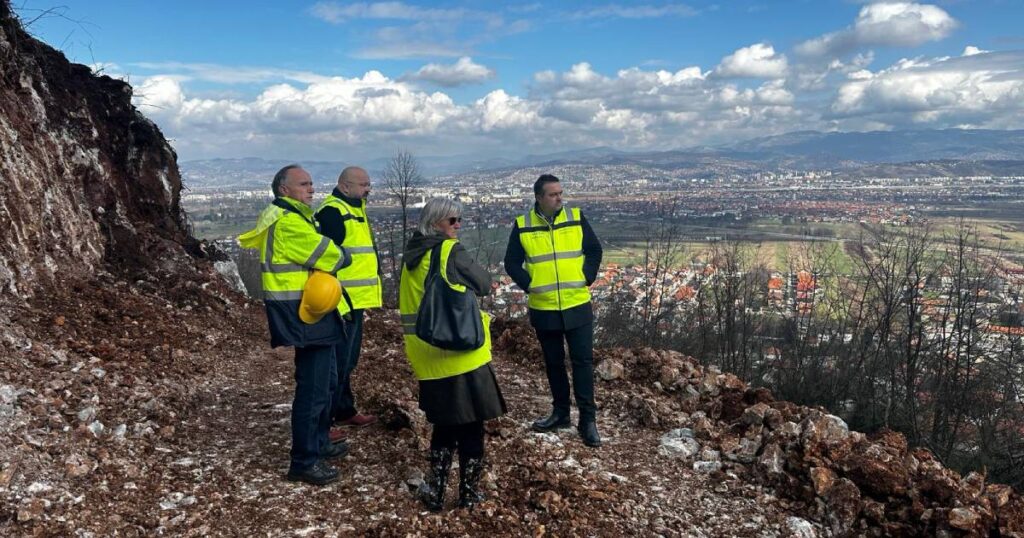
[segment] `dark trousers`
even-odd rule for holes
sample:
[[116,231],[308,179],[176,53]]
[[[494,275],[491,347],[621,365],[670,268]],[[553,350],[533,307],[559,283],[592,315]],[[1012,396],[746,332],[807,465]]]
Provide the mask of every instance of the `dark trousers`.
[[351,310],[351,321],[346,324],[346,336],[344,340],[334,346],[336,362],[338,388],[335,392],[332,404],[332,413],[333,419],[339,421],[348,419],[356,415],[355,399],[351,387],[351,375],[357,365],[361,349],[363,322],[363,310]]
[[484,453],[484,425],[483,421],[454,425],[435,425],[432,434],[430,450],[437,450],[446,448],[452,450],[458,450],[461,462],[471,458],[482,458]]
[[295,376],[296,386],[291,415],[292,437],[291,460],[291,470],[298,472],[303,471],[318,461],[321,453],[329,444],[328,435],[330,424],[331,397],[337,382],[333,346],[295,347]]
[[587,324],[570,330],[536,330],[544,356],[546,372],[552,394],[554,412],[567,417],[570,413],[570,386],[565,364],[565,344],[568,344],[572,373],[572,384],[581,423],[595,420],[596,412],[594,397],[593,362],[593,323]]

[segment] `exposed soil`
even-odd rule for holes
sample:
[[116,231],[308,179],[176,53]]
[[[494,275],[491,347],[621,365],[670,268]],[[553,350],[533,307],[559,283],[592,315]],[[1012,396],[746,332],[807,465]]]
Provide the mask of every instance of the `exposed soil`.
[[[596,450],[584,447],[573,430],[547,435],[528,432],[529,422],[550,408],[539,356],[497,352],[495,364],[511,413],[488,425],[489,470],[483,481],[490,499],[473,511],[454,508],[456,474],[453,469],[448,512],[427,514],[413,498],[410,484],[420,477],[430,430],[416,406],[416,384],[402,352],[399,327],[390,313],[371,314],[355,388],[363,409],[381,415],[381,424],[350,432],[351,453],[337,464],[343,480],[324,489],[286,482],[292,366],[291,350],[268,350],[260,305],[241,302],[230,291],[192,281],[177,282],[163,291],[151,281],[102,287],[84,284],[57,291],[28,310],[7,310],[25,330],[7,337],[3,362],[4,429],[11,436],[0,450],[0,533],[7,535],[142,534],[457,535],[648,535],[737,536],[788,535],[786,517],[801,514],[802,503],[775,498],[770,489],[745,480],[737,472],[697,473],[687,460],[658,453],[660,429],[643,427],[616,403],[628,397],[629,387],[599,386],[603,404],[599,420],[606,446]],[[503,339],[531,335],[517,325]]]
[[496,323],[495,366],[511,412],[487,425],[489,469],[483,480],[489,499],[472,511],[454,508],[456,472],[452,476],[447,512],[425,513],[410,493],[424,466],[430,428],[416,407],[416,384],[403,355],[399,327],[392,312],[371,311],[364,350],[354,382],[362,410],[382,416],[379,424],[348,433],[352,452],[336,464],[343,474],[339,482],[321,489],[285,482],[293,369],[291,349],[269,350],[261,305],[247,302],[211,274],[201,278],[99,285],[85,282],[45,292],[28,308],[4,307],[10,330],[3,332],[0,414],[6,438],[0,449],[0,535],[338,535],[652,535],[679,536],[976,535],[1020,532],[1022,501],[1012,490],[944,469],[924,451],[908,451],[901,435],[888,433],[869,441],[828,414],[790,404],[676,353],[647,350],[600,350],[598,371],[599,425],[606,444],[597,450],[584,447],[573,429],[554,434],[532,434],[528,423],[549,410],[548,390],[531,329],[520,323]]

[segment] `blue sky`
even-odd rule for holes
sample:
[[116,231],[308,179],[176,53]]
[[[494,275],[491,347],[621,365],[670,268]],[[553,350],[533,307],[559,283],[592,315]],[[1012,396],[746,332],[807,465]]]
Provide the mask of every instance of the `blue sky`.
[[[136,105],[165,131],[183,159],[256,155],[300,159],[380,158],[400,146],[424,155],[506,156],[605,145],[628,150],[655,150],[726,142],[802,129],[837,130],[968,127],[1004,129],[1024,127],[1024,2],[1007,0],[869,3],[843,0],[699,2],[228,2],[61,1],[60,16],[43,16],[28,29],[76,61],[130,81],[136,89]],[[17,0],[13,6],[29,21],[53,3]]]

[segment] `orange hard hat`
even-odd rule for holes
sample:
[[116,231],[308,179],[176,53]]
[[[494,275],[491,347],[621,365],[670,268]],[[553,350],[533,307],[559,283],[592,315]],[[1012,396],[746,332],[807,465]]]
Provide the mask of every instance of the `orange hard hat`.
[[302,321],[308,324],[317,323],[326,314],[336,309],[341,299],[342,293],[340,282],[333,276],[323,271],[312,271],[304,287],[299,309],[299,316]]

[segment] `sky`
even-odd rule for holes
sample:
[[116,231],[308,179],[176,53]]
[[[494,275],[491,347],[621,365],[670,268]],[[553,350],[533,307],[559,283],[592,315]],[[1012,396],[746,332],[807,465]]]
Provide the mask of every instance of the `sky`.
[[799,130],[854,131],[934,128],[1024,129],[1024,0],[948,0],[925,3],[836,0],[744,0],[709,2],[503,2],[192,1],[60,0],[13,0],[13,6],[32,34],[99,73],[128,80],[134,88],[134,103],[171,141],[182,160],[256,156],[276,159],[357,161],[386,157],[401,148],[423,156],[506,157],[606,146],[626,151],[652,151],[723,144]]

